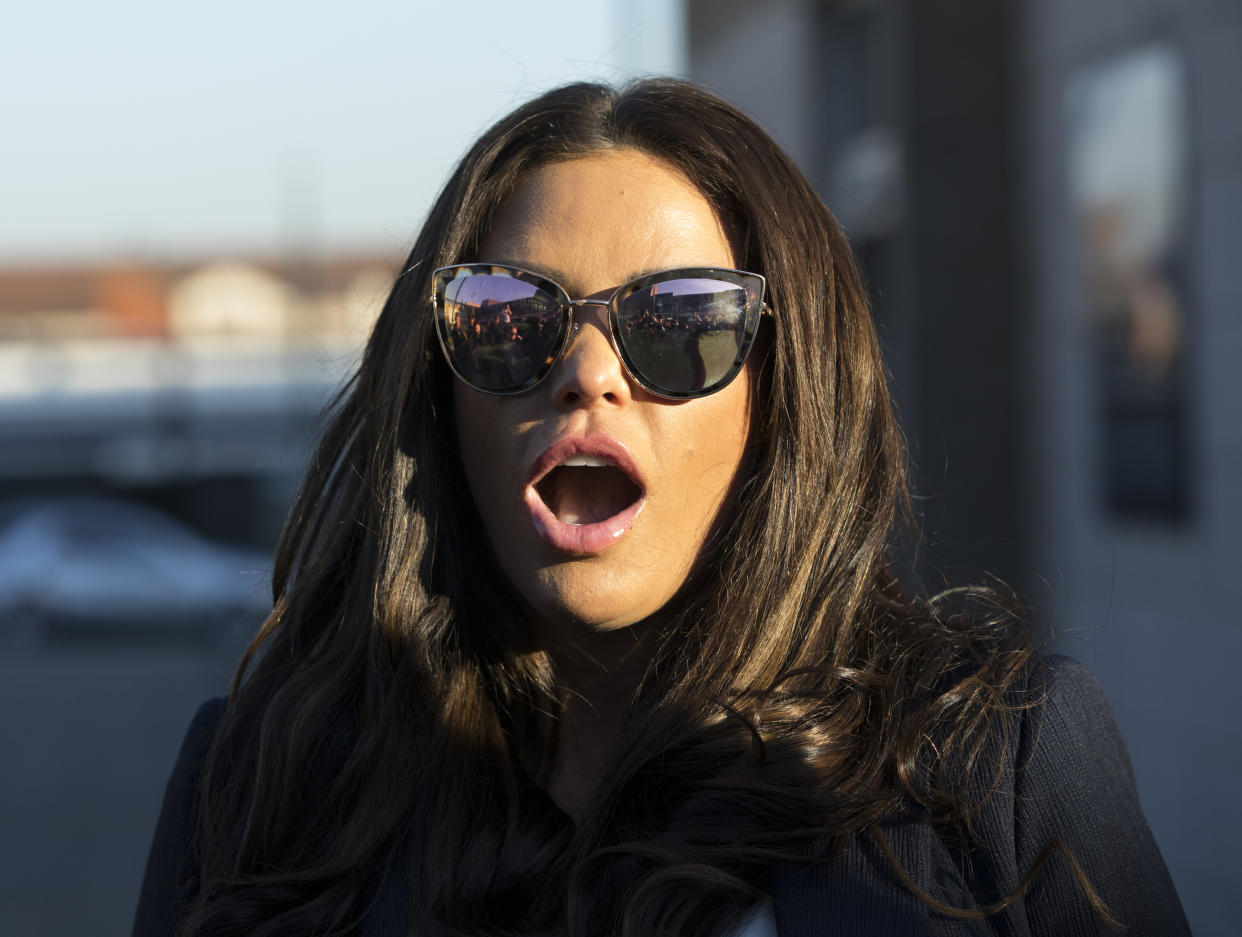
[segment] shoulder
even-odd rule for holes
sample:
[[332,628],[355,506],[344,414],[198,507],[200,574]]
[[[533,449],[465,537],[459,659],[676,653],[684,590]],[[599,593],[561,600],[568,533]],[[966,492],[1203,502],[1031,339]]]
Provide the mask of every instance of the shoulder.
[[227,699],[221,697],[208,700],[199,706],[187,729],[173,767],[165,797],[164,810],[184,803],[186,813],[197,789],[201,774],[201,769],[217,727],[226,709]]
[[226,709],[227,701],[223,696],[203,702],[195,713],[185,734],[172,770],[165,797],[164,810],[168,809],[171,803],[176,806],[184,805],[184,813],[188,815],[190,805],[197,791],[203,763],[218,725]]
[[1038,933],[1095,934],[1100,921],[1084,899],[1086,881],[1130,935],[1189,933],[1180,903],[1141,807],[1130,758],[1102,687],[1083,665],[1069,657],[1051,656],[1041,659],[1030,681],[1031,698],[1014,758],[1013,826],[1019,874],[1036,866],[1044,854],[1048,855],[1027,901],[1027,912]]
[[1081,663],[1069,657],[1054,655],[1041,658],[1033,669],[1022,701],[1020,733],[1007,755],[1012,759],[1016,792],[1021,800],[1045,793],[1051,795],[1044,805],[1063,802],[1066,782],[1073,778],[1085,795],[1099,797],[1123,796],[1137,801],[1132,767],[1126,747],[1104,692],[1097,680]]
[[1086,667],[1073,658],[1061,655],[1049,655],[1040,659],[1033,670],[1028,686],[1033,705],[1027,719],[1027,728],[1037,730],[1037,738],[1024,740],[1030,743],[1040,741],[1032,750],[1054,755],[1058,750],[1092,748],[1120,756],[1127,775],[1132,776],[1128,756],[1103,689]]
[[884,922],[885,933],[951,935],[1008,933],[1044,937],[1081,937],[1109,933],[1081,886],[1085,880],[1132,937],[1189,933],[1178,899],[1141,809],[1130,761],[1102,688],[1086,668],[1068,657],[1048,656],[1036,660],[1024,685],[1012,691],[1010,718],[997,725],[975,765],[968,783],[980,803],[972,823],[973,845],[967,847],[946,827],[914,815],[880,825],[883,837],[913,885],[947,906],[979,911],[1013,893],[1021,896],[1002,911],[970,921],[943,914],[917,898],[865,830],[854,835],[835,857],[819,852],[815,864],[775,868],[773,884],[781,933],[787,937],[823,933],[827,924],[843,933],[859,932],[862,922]]
[[171,934],[174,926],[177,905],[188,898],[193,887],[194,872],[191,847],[192,817],[203,765],[212,738],[228,704],[225,698],[214,698],[201,705],[190,722],[169,778],[151,847],[138,904],[133,931],[134,937]]
[[227,697],[216,697],[206,701],[200,705],[193,718],[187,731],[186,740],[198,742],[205,740],[209,740],[225,711],[227,704]]
[[196,760],[201,761],[227,706],[227,697],[216,697],[203,702],[196,711],[187,729],[178,757],[178,765],[184,760]]
[[1108,816],[1131,810],[1141,817],[1132,767],[1127,750],[1102,687],[1082,664],[1065,656],[1050,656],[1041,660],[1032,673],[1020,737],[1013,753],[1016,814],[1032,830],[1059,825],[1070,819],[1100,826]]

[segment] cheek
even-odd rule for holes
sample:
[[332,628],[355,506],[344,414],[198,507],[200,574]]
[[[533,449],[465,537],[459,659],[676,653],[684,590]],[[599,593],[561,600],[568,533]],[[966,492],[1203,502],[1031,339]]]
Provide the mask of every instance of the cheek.
[[705,400],[713,406],[699,417],[698,435],[706,449],[713,451],[720,460],[728,462],[736,469],[741,465],[750,433],[754,378],[751,368],[747,366],[727,388]]
[[[688,511],[683,521],[695,523],[702,535],[722,509],[727,510],[732,492],[745,469],[747,444],[750,430],[750,375],[744,372],[728,388],[683,410],[668,436],[669,452],[679,452],[679,464],[670,467],[676,476],[672,481]],[[700,544],[693,538],[684,546],[696,551]]]

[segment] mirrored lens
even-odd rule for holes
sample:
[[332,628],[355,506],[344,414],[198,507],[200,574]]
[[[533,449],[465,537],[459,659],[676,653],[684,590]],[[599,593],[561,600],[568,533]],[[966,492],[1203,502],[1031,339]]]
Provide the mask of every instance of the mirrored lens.
[[445,344],[455,368],[469,383],[483,390],[503,392],[517,390],[533,384],[551,365],[561,337],[563,312],[557,299],[533,284],[506,275],[461,272],[444,286],[442,330]]
[[691,393],[711,387],[730,375],[739,359],[746,336],[747,293],[743,287],[727,281],[705,278],[683,278],[654,283],[628,296],[619,305],[617,317],[617,338],[630,360],[631,367],[640,372],[645,380],[661,388],[679,393]]

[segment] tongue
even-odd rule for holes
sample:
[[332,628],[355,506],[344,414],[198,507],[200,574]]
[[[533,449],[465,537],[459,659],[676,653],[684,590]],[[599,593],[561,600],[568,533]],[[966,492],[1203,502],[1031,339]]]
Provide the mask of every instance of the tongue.
[[539,486],[540,494],[548,507],[561,522],[570,525],[584,525],[597,523],[620,512],[632,503],[640,494],[639,489],[624,473],[613,467],[584,467],[562,466],[551,472]]

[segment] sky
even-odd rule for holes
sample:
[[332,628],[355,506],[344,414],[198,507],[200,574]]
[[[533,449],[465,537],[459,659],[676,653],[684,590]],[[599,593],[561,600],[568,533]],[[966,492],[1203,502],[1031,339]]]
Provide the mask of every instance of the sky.
[[408,247],[436,192],[466,147],[491,121],[539,91],[566,81],[599,78],[614,80],[650,73],[685,73],[682,0],[474,0],[461,4],[372,0],[344,3],[218,0],[212,4],[123,0],[105,4],[74,2],[17,5],[5,13],[0,47],[0,267],[101,259],[154,260],[249,254],[372,252],[397,256]]

